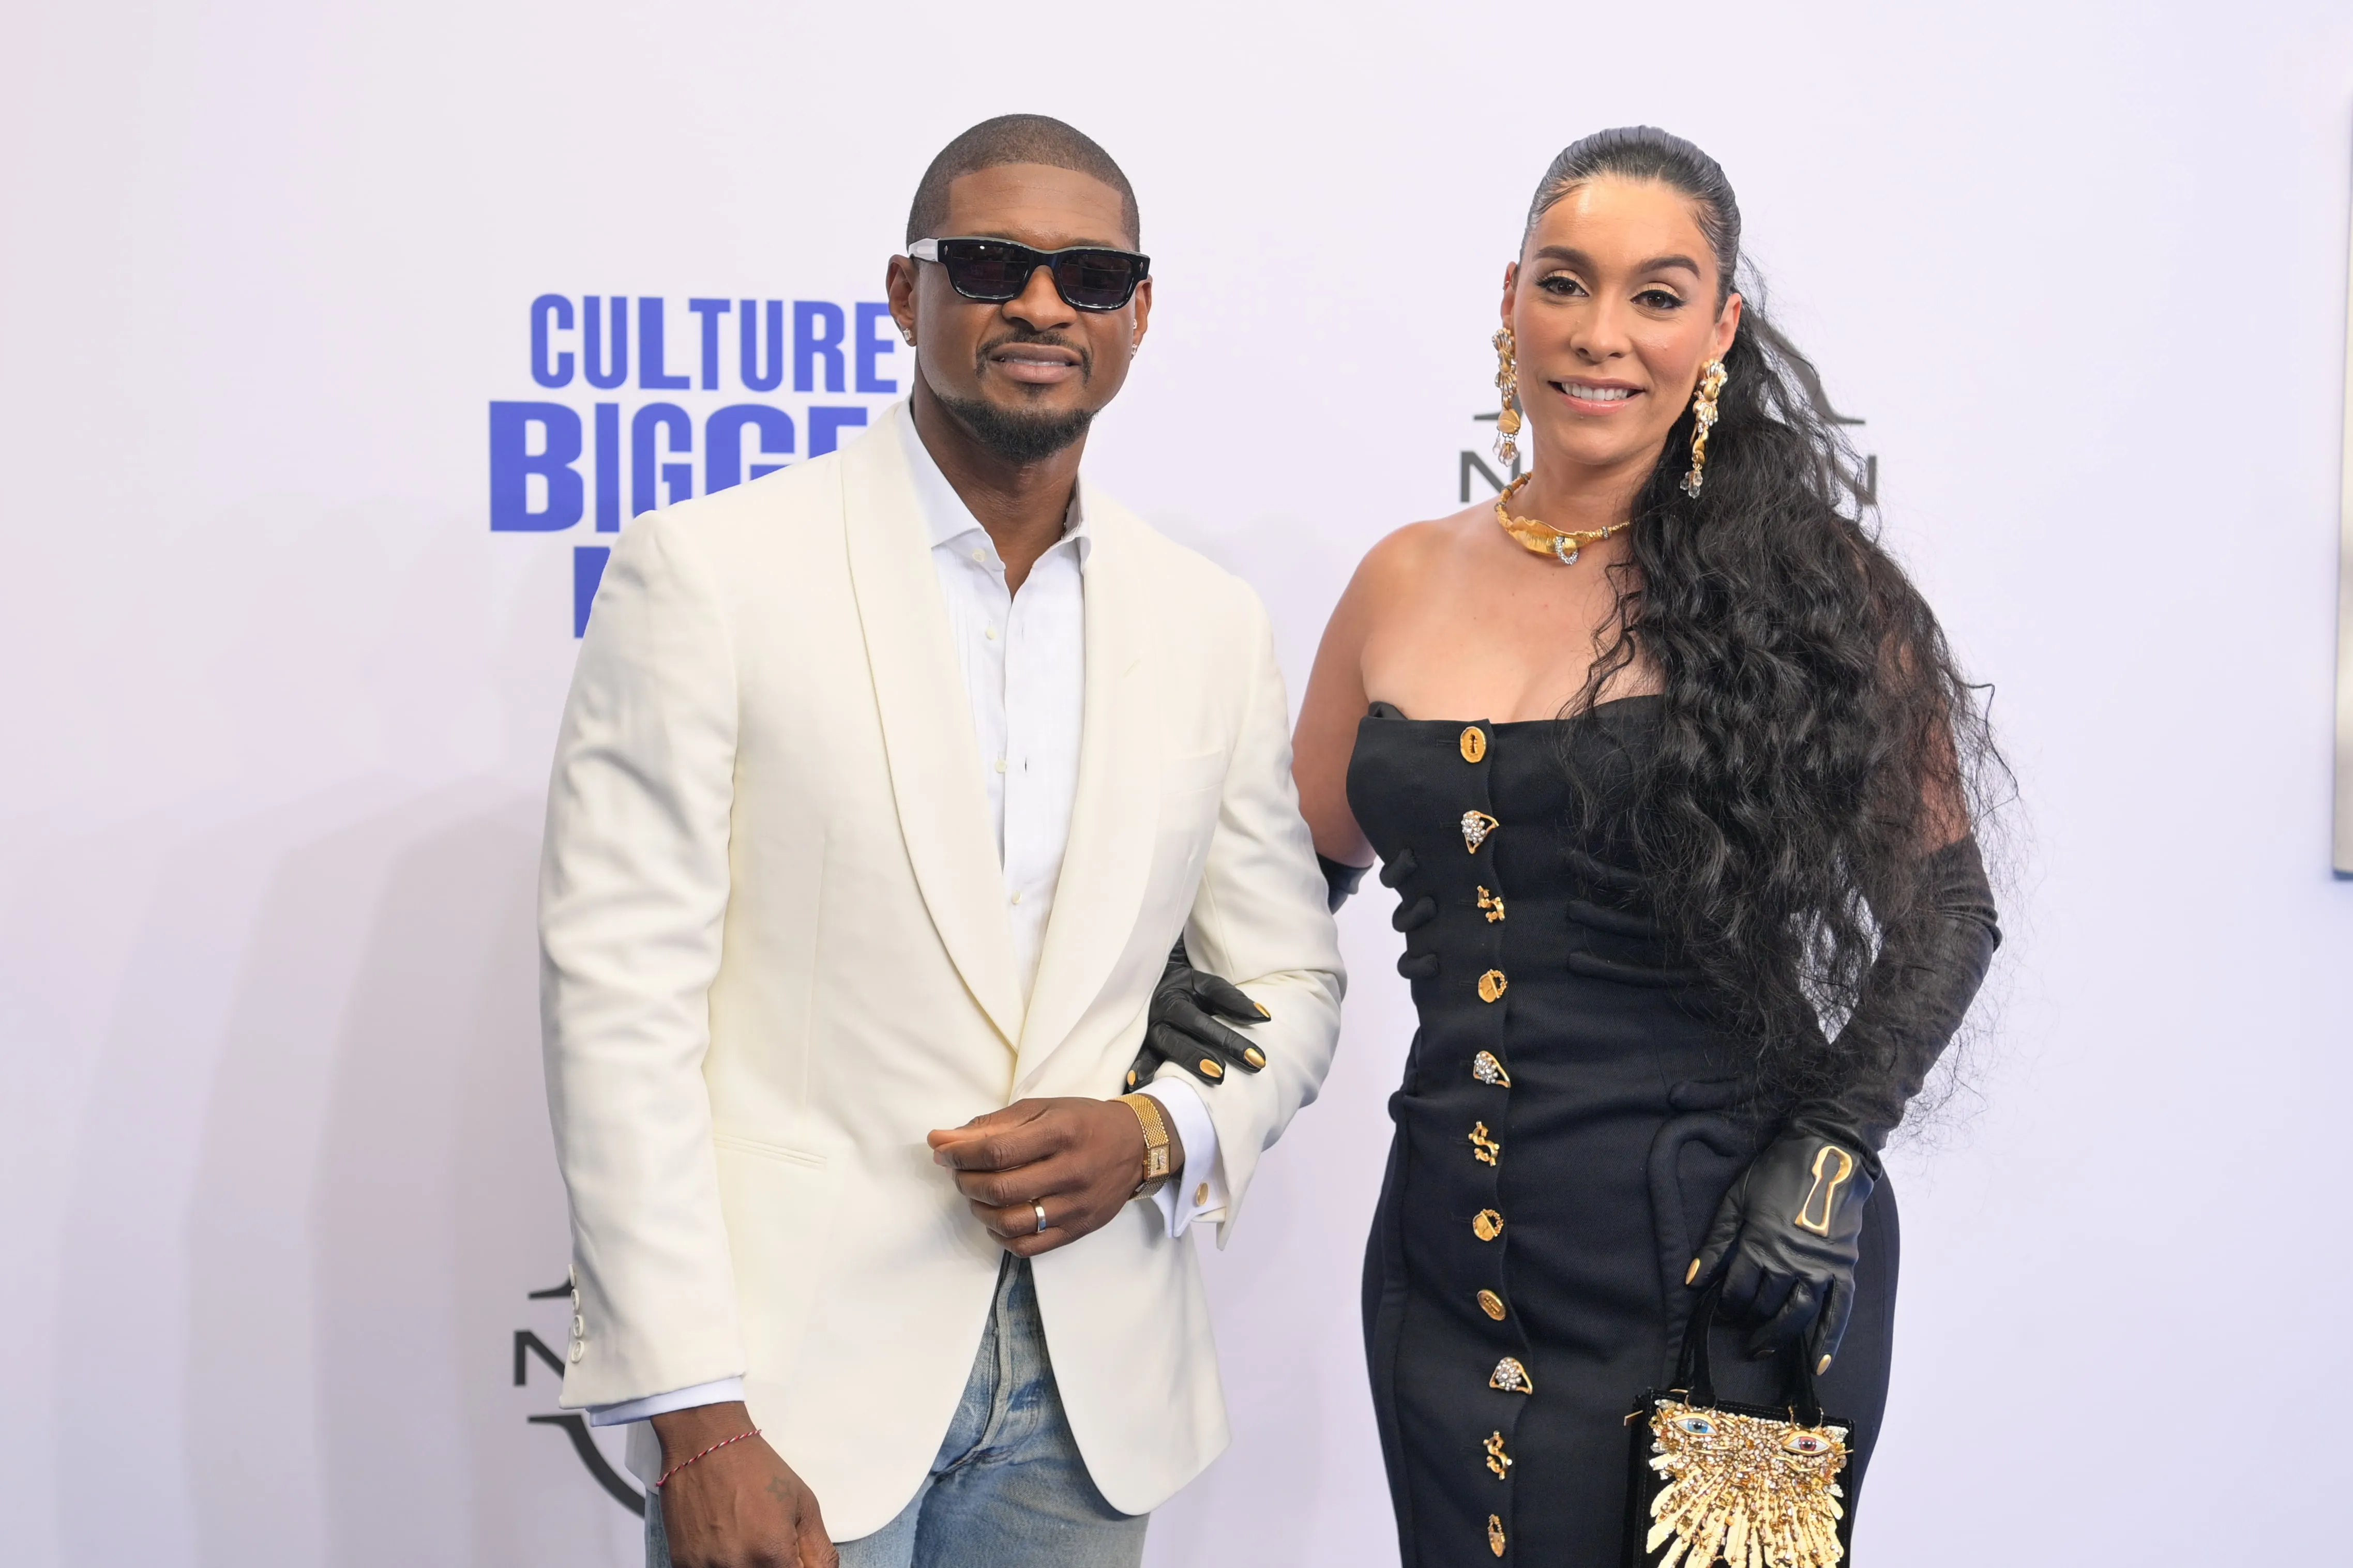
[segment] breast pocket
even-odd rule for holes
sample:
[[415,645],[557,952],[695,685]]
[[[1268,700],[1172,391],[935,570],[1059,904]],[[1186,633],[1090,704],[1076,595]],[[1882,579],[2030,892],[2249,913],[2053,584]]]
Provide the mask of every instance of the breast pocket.
[[1208,790],[1221,789],[1229,762],[1229,753],[1221,748],[1196,754],[1167,759],[1163,763],[1161,770],[1163,799],[1173,799]]
[[1158,819],[1158,858],[1164,868],[1185,884],[1188,900],[1216,827],[1230,754],[1219,750],[1165,760],[1160,770],[1161,783]]

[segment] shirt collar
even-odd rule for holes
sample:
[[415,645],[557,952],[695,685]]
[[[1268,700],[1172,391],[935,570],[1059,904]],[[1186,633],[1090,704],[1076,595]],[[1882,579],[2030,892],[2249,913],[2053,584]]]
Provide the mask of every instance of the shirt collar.
[[[911,403],[908,416],[902,424],[911,475],[932,548],[956,546],[959,552],[970,547],[969,536],[977,535],[994,556],[994,547],[985,530],[950,483],[916,431]],[[1092,537],[1086,523],[1082,503],[1085,489],[1083,479],[1075,484],[1060,542],[1071,542],[1082,566],[1092,548]]]

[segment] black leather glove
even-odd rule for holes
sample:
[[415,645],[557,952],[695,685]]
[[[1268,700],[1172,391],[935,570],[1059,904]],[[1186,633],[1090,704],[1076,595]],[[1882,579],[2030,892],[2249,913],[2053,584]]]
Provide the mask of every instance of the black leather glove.
[[1846,1084],[1788,1112],[1789,1124],[1807,1121],[1852,1133],[1873,1156],[1883,1149],[1965,1018],[2001,940],[1991,890],[1975,837],[1967,836],[1930,856],[1926,866],[1932,883],[1925,908],[1887,931],[1857,1005],[1838,1038],[1837,1054],[1851,1065]]
[[1330,858],[1317,852],[1317,860],[1327,884],[1327,904],[1329,911],[1335,913],[1347,898],[1356,892],[1369,867],[1357,867]]
[[1878,1165],[1852,1131],[1810,1121],[1786,1127],[1746,1167],[1729,1188],[1686,1280],[1695,1289],[1723,1280],[1720,1311],[1728,1318],[1759,1323],[1747,1343],[1750,1354],[1762,1356],[1802,1337],[1817,1372],[1826,1371],[1841,1341],[1852,1311],[1863,1212],[1880,1173]]
[[1966,836],[1928,857],[1929,897],[1918,913],[1887,931],[1859,1004],[1840,1036],[1835,1053],[1851,1065],[1847,1083],[1791,1110],[1781,1131],[1734,1183],[1688,1275],[1695,1289],[1724,1279],[1723,1314],[1759,1323],[1748,1346],[1757,1355],[1803,1337],[1820,1370],[1836,1354],[1851,1316],[1863,1208],[1883,1173],[1876,1158],[1964,1018],[2001,940],[1990,888],[1974,836]]
[[1261,1048],[1217,1020],[1220,1016],[1247,1026],[1265,1020],[1270,1015],[1238,987],[1220,977],[1191,968],[1182,940],[1174,947],[1150,1005],[1144,1041],[1124,1080],[1124,1090],[1133,1091],[1152,1080],[1163,1062],[1174,1061],[1204,1083],[1216,1085],[1233,1068],[1255,1074],[1266,1065]]

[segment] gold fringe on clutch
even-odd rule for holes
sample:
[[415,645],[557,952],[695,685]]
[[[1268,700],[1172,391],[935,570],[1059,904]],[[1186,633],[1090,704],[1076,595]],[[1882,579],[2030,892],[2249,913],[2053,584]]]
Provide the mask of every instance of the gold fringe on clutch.
[[1650,1422],[1654,1442],[1651,1468],[1671,1481],[1652,1500],[1646,1553],[1672,1542],[1657,1568],[1705,1568],[1721,1561],[1734,1568],[1835,1568],[1844,1555],[1837,1532],[1843,1512],[1837,1478],[1847,1465],[1846,1429],[1833,1426],[1811,1427],[1659,1399]]

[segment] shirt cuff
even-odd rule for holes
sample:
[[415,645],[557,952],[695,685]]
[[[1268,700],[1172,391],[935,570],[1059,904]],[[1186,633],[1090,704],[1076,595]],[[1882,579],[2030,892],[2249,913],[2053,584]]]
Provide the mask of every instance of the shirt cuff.
[[658,1415],[704,1405],[744,1400],[744,1381],[739,1375],[617,1404],[588,1407],[588,1422],[591,1426],[607,1426],[648,1420]]
[[1195,1219],[1220,1218],[1229,1200],[1219,1152],[1218,1135],[1198,1086],[1174,1067],[1139,1090],[1157,1100],[1174,1126],[1185,1148],[1185,1166],[1179,1179],[1163,1184],[1152,1198],[1164,1216],[1171,1238],[1182,1237]]

